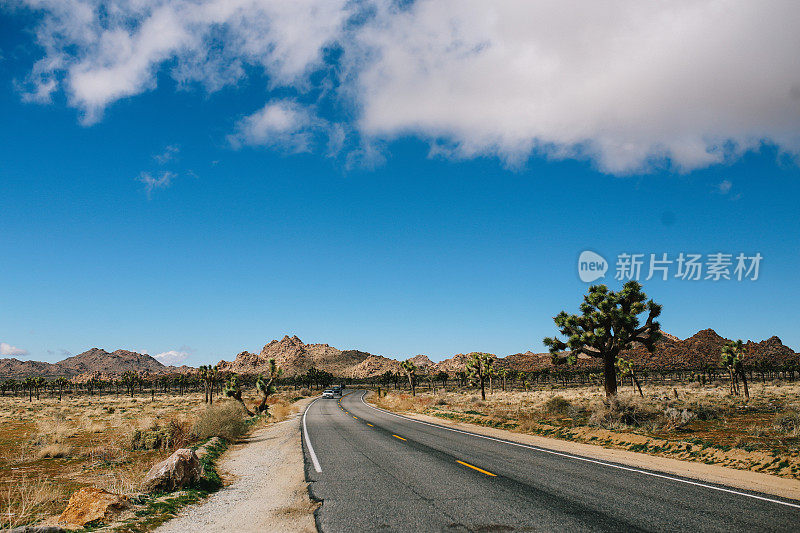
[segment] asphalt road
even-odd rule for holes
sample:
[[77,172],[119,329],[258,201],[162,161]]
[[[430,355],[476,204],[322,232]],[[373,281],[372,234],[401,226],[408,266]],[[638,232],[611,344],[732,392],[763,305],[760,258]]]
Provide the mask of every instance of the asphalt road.
[[511,443],[421,422],[375,409],[362,401],[363,391],[356,391],[337,399],[319,399],[308,406],[303,423],[303,445],[311,495],[324,503],[317,512],[317,526],[324,532],[403,531],[657,531],[800,531],[800,503],[670,476]]

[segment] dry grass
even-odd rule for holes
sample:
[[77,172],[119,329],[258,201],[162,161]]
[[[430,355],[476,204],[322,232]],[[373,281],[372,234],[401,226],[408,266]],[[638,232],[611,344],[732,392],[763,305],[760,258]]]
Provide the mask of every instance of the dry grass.
[[37,480],[22,477],[13,479],[11,483],[5,484],[4,490],[0,492],[0,528],[14,528],[46,516],[53,507],[64,498],[63,490],[53,483],[42,479]]
[[720,464],[800,479],[800,383],[755,383],[751,385],[751,401],[730,397],[727,385],[691,383],[684,386],[664,386],[644,385],[644,398],[624,387],[614,402],[608,403],[601,388],[594,386],[568,388],[552,387],[543,390],[506,392],[496,391],[483,402],[473,389],[433,393],[418,393],[416,397],[403,392],[391,392],[375,401],[381,407],[395,411],[423,413],[443,418],[511,430],[691,460]]
[[[175,448],[191,444],[199,435],[191,435],[195,422],[205,411],[202,392],[179,396],[158,394],[152,403],[149,394],[133,399],[112,394],[72,397],[65,395],[63,401],[43,396],[40,401],[29,402],[27,397],[0,396],[0,529],[34,522],[62,511],[71,493],[80,487],[90,485],[117,493],[130,495],[139,491],[139,485],[146,471],[155,463],[167,457]],[[134,430],[155,430],[170,436],[155,449],[132,449],[131,442]],[[291,413],[289,398],[297,395],[292,391],[271,397],[271,421],[284,418]],[[235,409],[240,420],[244,421],[237,403],[220,397],[213,406],[223,411]],[[248,429],[246,425],[222,435],[235,438]],[[254,390],[244,399],[251,406],[258,402]],[[215,432],[209,429],[202,436]]]

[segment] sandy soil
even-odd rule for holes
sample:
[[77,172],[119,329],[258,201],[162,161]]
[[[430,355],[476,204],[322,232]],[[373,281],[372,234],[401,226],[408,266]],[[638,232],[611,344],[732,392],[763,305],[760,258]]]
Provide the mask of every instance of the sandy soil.
[[471,424],[451,421],[437,417],[413,413],[403,413],[404,416],[444,426],[456,428],[480,434],[577,455],[680,476],[701,481],[720,484],[796,500],[800,500],[800,481],[761,473],[734,469],[720,466],[654,456],[625,450],[611,449],[599,446],[519,433]]
[[159,533],[184,533],[188,531],[221,532],[317,532],[313,514],[316,505],[309,500],[304,473],[304,460],[301,446],[300,427],[302,413],[310,399],[295,402],[297,410],[288,420],[256,431],[245,443],[231,447],[223,456],[219,464],[219,470],[228,485],[200,505],[186,509],[177,517],[155,530]]

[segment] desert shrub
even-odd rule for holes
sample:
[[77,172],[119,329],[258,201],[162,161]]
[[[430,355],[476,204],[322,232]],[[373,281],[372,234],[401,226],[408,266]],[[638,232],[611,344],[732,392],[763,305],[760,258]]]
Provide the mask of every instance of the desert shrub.
[[311,396],[311,391],[307,388],[302,388],[301,390],[300,388],[299,394],[303,396]]
[[722,412],[720,407],[696,402],[689,404],[688,409],[695,415],[697,419],[705,421],[710,420],[714,420],[720,418]]
[[249,427],[247,422],[245,413],[241,406],[235,401],[228,401],[224,402],[219,402],[206,408],[200,415],[194,424],[192,432],[200,439],[217,436],[230,440],[234,440],[246,433]]
[[103,406],[102,410],[103,409],[106,412],[110,414],[113,414],[115,411],[115,407],[111,406]]
[[440,398],[436,400],[435,405],[440,406],[448,405],[447,401],[443,398]]
[[558,395],[550,398],[542,405],[542,409],[546,412],[552,414],[557,414],[562,415],[570,413],[572,409],[572,404],[562,396]]
[[788,436],[798,436],[800,433],[800,413],[793,411],[789,411],[775,416],[774,421],[774,429],[778,432]]
[[270,418],[274,421],[281,421],[286,419],[291,413],[291,405],[284,401],[280,401],[271,405],[269,412]]
[[130,450],[144,450],[171,449],[183,446],[190,441],[190,435],[189,424],[172,418],[163,428],[156,422],[151,423],[146,429],[137,429],[133,431],[130,437]]
[[700,382],[696,381],[686,384],[688,385],[685,386],[689,389],[698,389],[702,388],[702,384]]
[[49,444],[38,451],[37,456],[39,458],[66,458],[71,456],[73,452],[72,447],[64,444]]
[[608,404],[599,404],[592,409],[589,419],[590,424],[612,429],[627,426],[639,427],[652,422],[664,413],[660,409],[656,409],[649,405],[643,400],[636,398],[618,396],[610,400]]
[[674,407],[667,407],[663,412],[663,426],[667,429],[675,429],[684,427],[698,416],[695,413],[687,409],[678,409]]

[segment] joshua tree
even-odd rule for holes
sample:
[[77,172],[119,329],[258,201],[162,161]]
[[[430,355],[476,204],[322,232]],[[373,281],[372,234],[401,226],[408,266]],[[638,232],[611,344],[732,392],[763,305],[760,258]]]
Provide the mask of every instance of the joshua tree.
[[728,342],[723,348],[721,354],[721,363],[728,369],[731,380],[731,390],[732,394],[737,395],[738,391],[737,375],[741,378],[746,399],[749,399],[749,390],[743,366],[744,352],[742,340]]
[[[615,396],[617,391],[616,360],[620,353],[636,342],[641,343],[650,353],[654,350],[656,341],[660,338],[660,325],[655,319],[660,315],[661,307],[652,300],[647,301],[647,296],[641,289],[641,285],[635,281],[628,281],[619,292],[609,291],[605,285],[591,286],[580,307],[582,315],[570,315],[562,311],[553,319],[561,334],[566,336],[567,340],[565,343],[557,338],[544,338],[544,344],[549,347],[554,364],[566,363],[575,364],[579,355],[583,354],[603,360],[605,393],[608,398]],[[648,312],[644,325],[640,325],[639,315]],[[564,353],[568,347],[570,352]]]
[[256,389],[262,396],[261,400],[256,410],[260,413],[264,413],[268,414],[267,398],[277,391],[275,383],[284,371],[276,365],[275,359],[269,359],[269,372],[268,376],[259,375],[256,380]]
[[616,363],[620,374],[620,379],[630,375],[631,379],[632,385],[636,387],[641,397],[643,397],[643,393],[640,385],[635,373],[633,362],[625,359],[619,356]]
[[64,377],[60,377],[55,379],[53,383],[55,387],[57,387],[59,394],[59,401],[61,401],[64,388],[65,388],[69,385],[69,381]]
[[137,373],[133,371],[127,371],[122,374],[121,379],[121,383],[125,388],[129,394],[132,399],[135,395],[135,391],[140,379]]
[[466,371],[459,371],[456,373],[456,377],[460,386],[462,387],[465,386],[467,381],[468,375]]
[[502,390],[506,392],[506,381],[510,374],[509,370],[506,368],[502,368],[498,373],[502,381]]
[[201,382],[203,383],[205,395],[205,402],[213,406],[213,390],[214,384],[217,378],[218,370],[218,366],[206,365],[201,365],[199,368]]
[[254,414],[246,405],[242,398],[242,392],[240,387],[238,383],[236,374],[232,374],[224,389],[225,396],[232,398],[238,401],[241,405],[248,415],[253,416]]
[[417,368],[411,359],[407,359],[401,363],[401,367],[407,376],[412,393],[412,396],[415,396],[416,377],[416,372]]
[[442,383],[442,390],[446,389],[447,382],[449,378],[449,376],[447,372],[443,371],[439,371],[436,375],[436,379]]
[[480,385],[482,399],[486,400],[485,387],[485,380],[489,378],[492,371],[492,367],[493,355],[485,353],[474,352],[468,355],[469,359],[466,364],[466,370],[471,380],[476,384]]
[[37,402],[40,398],[40,392],[42,388],[46,386],[47,382],[44,377],[38,377],[34,378],[34,385]]
[[29,395],[29,402],[32,402],[33,395],[36,388],[36,378],[28,377],[23,380],[21,384],[23,389],[24,390],[28,391]]

